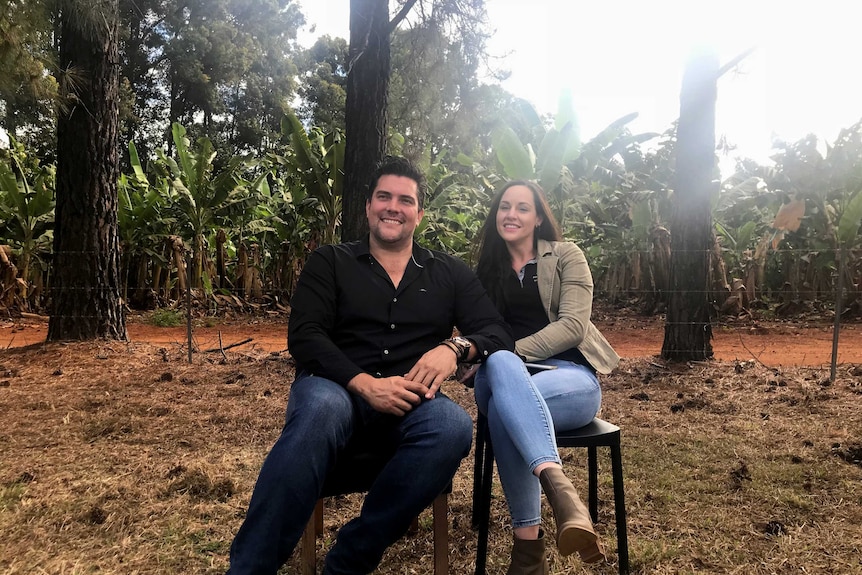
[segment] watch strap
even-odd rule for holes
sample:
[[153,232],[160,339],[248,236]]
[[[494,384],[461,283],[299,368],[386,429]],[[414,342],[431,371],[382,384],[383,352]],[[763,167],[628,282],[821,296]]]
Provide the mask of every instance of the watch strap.
[[463,354],[463,349],[454,342],[450,340],[443,340],[440,344],[447,347],[455,353],[456,359],[457,361],[461,361],[461,358]]

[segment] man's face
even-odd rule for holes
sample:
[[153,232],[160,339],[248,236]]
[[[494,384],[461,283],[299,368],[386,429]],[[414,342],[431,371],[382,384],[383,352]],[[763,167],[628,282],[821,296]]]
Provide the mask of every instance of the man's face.
[[419,208],[417,183],[411,178],[393,175],[385,175],[380,177],[370,198],[366,204],[366,211],[372,242],[392,247],[401,244],[411,244],[414,231],[424,215],[424,211]]

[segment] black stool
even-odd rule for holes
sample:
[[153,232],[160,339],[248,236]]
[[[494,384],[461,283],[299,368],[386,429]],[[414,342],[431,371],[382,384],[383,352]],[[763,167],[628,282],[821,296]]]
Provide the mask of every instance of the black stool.
[[[598,517],[598,476],[597,447],[606,446],[610,448],[611,455],[619,565],[619,574],[628,575],[629,571],[628,548],[620,440],[620,427],[596,418],[586,426],[573,430],[555,433],[558,447],[582,447],[588,449],[588,505],[592,521],[596,524]],[[488,538],[491,494],[493,475],[493,451],[486,416],[479,412],[477,420],[477,430],[474,467],[473,506],[472,525],[478,532],[477,556],[475,574],[485,575]]]

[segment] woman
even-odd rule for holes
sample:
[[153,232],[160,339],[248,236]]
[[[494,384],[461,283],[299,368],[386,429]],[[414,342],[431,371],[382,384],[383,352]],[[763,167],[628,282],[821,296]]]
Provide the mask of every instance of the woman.
[[[592,277],[583,253],[574,243],[564,241],[541,188],[531,181],[510,181],[497,194],[481,231],[477,275],[515,334],[516,354],[504,350],[491,355],[477,372],[474,383],[477,406],[487,416],[494,452],[513,522],[514,542],[508,575],[538,575],[548,573],[540,515],[541,491],[545,492],[554,513],[557,529],[556,543],[562,556],[577,552],[586,563],[604,560],[604,553],[592,525],[588,511],[562,469],[553,431],[572,429],[587,425],[598,412],[602,396],[596,372],[609,373],[619,363],[619,357],[591,321]],[[552,367],[530,375],[524,361]]]

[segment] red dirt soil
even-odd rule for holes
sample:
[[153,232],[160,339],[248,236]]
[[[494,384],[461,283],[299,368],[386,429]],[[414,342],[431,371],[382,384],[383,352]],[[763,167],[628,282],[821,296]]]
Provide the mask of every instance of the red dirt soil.
[[[826,320],[809,321],[800,320],[791,322],[750,322],[713,325],[713,348],[715,360],[757,360],[768,366],[800,366],[823,367],[831,364],[833,328]],[[203,326],[197,319],[193,328],[193,340],[197,351],[216,350],[230,346],[236,351],[252,350],[270,352],[286,351],[286,317],[276,319],[222,320],[217,325]],[[623,358],[650,357],[660,354],[664,336],[664,320],[659,317],[645,317],[622,314],[618,316],[611,312],[594,319],[597,325]],[[47,319],[32,317],[23,319],[0,321],[0,349],[43,343],[47,333]],[[127,327],[129,340],[171,346],[184,346],[187,339],[186,327],[173,328],[155,327],[138,318],[130,318]],[[859,323],[841,325],[838,349],[838,363],[862,364],[862,328]]]

